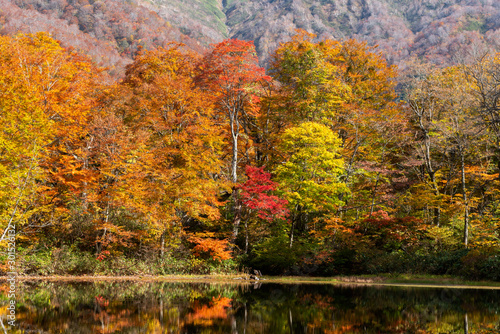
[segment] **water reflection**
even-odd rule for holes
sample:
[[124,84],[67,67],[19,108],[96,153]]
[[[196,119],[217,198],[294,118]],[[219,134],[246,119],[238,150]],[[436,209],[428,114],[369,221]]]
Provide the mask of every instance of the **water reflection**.
[[[480,333],[500,333],[500,290],[492,290],[349,286],[289,284],[285,285],[266,283],[259,286],[199,283],[133,282],[88,282],[84,283],[52,282],[22,282],[19,291],[23,292],[17,300],[17,328],[8,333],[235,333],[241,334],[260,333]],[[7,300],[4,294],[0,314],[6,314]]]

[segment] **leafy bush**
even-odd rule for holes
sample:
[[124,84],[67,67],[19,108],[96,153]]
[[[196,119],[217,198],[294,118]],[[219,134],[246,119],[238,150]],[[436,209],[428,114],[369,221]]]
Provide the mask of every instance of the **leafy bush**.
[[284,233],[283,233],[267,238],[253,249],[249,263],[249,266],[258,269],[266,274],[282,274],[288,271],[297,263],[298,259],[296,252],[297,246],[291,249],[290,250],[288,236]]

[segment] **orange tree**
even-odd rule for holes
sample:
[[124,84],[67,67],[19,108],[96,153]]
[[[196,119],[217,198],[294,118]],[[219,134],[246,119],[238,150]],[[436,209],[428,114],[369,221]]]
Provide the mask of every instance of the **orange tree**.
[[0,37],[0,87],[0,106],[2,113],[0,119],[2,130],[0,142],[2,154],[2,160],[0,170],[1,215],[5,223],[17,222],[22,230],[34,230],[40,227],[58,229],[66,227],[70,202],[82,196],[84,192],[80,181],[91,176],[82,170],[83,156],[78,148],[85,134],[85,126],[89,119],[95,100],[92,98],[97,87],[96,80],[99,72],[88,58],[64,49],[46,33],[40,33],[11,37]]
[[220,126],[213,122],[215,112],[209,94],[195,86],[193,79],[197,58],[194,54],[184,51],[181,45],[172,44],[168,48],[141,52],[132,64],[128,66],[124,80],[116,88],[109,102],[115,112],[132,133],[145,135],[144,148],[137,147],[132,161],[140,166],[142,175],[137,182],[124,184],[119,191],[135,193],[135,187],[148,190],[144,193],[139,191],[141,213],[147,223],[150,236],[158,236],[162,254],[169,246],[174,247],[182,235],[182,224],[190,220],[195,220],[208,223],[215,221],[219,217],[217,193],[221,170],[219,157],[222,141]]

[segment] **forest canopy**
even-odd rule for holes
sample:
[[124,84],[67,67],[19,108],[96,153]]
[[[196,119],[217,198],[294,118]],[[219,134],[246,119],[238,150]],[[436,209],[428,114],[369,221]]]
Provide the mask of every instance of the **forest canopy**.
[[[422,272],[498,280],[500,276],[500,187],[500,54],[483,53],[455,66],[439,67],[417,60],[401,74],[365,43],[352,40],[339,42],[300,31],[288,42],[281,44],[272,55],[268,71],[259,66],[253,43],[229,38],[200,54],[176,42],[152,50],[140,49],[121,80],[111,80],[107,72],[89,58],[62,46],[47,33],[0,36],[0,211],[2,234],[1,246],[6,250],[13,229],[24,274],[138,273],[202,273],[257,269],[268,274],[322,275],[394,272]],[[8,272],[3,260],[0,269]]]

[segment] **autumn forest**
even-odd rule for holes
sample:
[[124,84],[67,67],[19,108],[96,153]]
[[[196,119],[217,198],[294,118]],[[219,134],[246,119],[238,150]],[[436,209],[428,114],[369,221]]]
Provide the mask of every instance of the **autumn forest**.
[[[1,248],[8,249],[8,230],[14,229],[19,272],[34,275],[64,274],[68,275],[191,274],[228,273],[258,269],[264,274],[312,275],[319,276],[394,273],[448,274],[473,279],[500,280],[500,54],[479,50],[467,51],[449,67],[437,66],[415,57],[402,71],[387,64],[382,53],[360,41],[321,39],[300,29],[295,36],[271,53],[268,68],[260,68],[253,43],[229,38],[199,54],[177,42],[151,50],[139,49],[120,80],[86,56],[62,45],[46,33],[0,36],[0,184]],[[5,253],[1,253],[0,271],[7,272]]]

